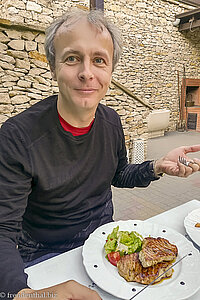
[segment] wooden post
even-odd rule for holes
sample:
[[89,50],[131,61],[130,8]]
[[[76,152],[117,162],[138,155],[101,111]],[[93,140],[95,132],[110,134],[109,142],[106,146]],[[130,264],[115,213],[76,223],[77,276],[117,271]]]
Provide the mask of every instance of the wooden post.
[[104,11],[104,0],[90,0],[90,10],[94,9],[98,9]]

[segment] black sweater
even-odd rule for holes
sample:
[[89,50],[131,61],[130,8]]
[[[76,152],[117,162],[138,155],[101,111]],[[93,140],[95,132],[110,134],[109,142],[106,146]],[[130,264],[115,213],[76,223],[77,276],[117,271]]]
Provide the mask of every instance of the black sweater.
[[92,220],[98,219],[104,208],[109,196],[112,185],[119,187],[146,187],[155,177],[150,162],[145,162],[140,165],[129,165],[127,162],[124,136],[119,116],[115,111],[108,107],[99,104],[93,125],[89,132],[81,136],[74,136],[63,129],[59,121],[57,109],[57,96],[52,96],[36,104],[22,113],[6,121],[0,131],[0,259],[0,291],[7,293],[16,293],[21,289],[27,287],[22,260],[16,247],[22,226],[35,239],[44,243],[53,244],[62,242],[63,236],[69,240]]

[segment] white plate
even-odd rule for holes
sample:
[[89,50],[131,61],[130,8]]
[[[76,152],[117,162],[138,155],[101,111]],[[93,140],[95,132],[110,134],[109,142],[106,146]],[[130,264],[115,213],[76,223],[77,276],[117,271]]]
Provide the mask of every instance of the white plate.
[[186,231],[192,240],[199,246],[200,246],[200,228],[195,227],[196,222],[197,223],[200,223],[200,208],[194,210],[187,215],[184,220],[184,224]]
[[200,257],[199,253],[189,241],[181,234],[167,227],[145,221],[135,220],[128,220],[108,223],[96,229],[89,237],[86,241],[83,247],[83,263],[87,272],[90,277],[100,288],[113,295],[121,299],[130,299],[145,286],[134,282],[128,282],[118,274],[117,269],[109,263],[105,257],[104,244],[105,244],[107,235],[111,233],[114,227],[119,226],[119,230],[136,231],[144,237],[150,236],[167,238],[172,243],[178,247],[178,255],[177,260],[184,256],[186,254],[190,254],[174,267],[174,271],[172,278],[165,280],[158,284],[149,287],[136,296],[137,300],[170,300],[175,300],[186,299],[196,293],[200,287],[200,278],[199,274],[200,266]]

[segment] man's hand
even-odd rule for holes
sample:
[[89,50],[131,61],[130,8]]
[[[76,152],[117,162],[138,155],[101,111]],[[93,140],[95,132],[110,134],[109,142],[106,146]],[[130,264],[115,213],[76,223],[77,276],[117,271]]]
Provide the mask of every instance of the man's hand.
[[101,300],[100,296],[94,291],[84,286],[73,280],[68,281],[51,287],[39,290],[25,289],[21,290],[14,299],[15,300],[21,299],[25,300],[29,300],[32,298],[39,298],[39,294],[41,296],[40,298],[48,300]]
[[[160,159],[158,159],[155,163],[154,169],[156,174],[163,173],[165,173],[169,175],[181,177],[187,177],[195,172],[200,171],[200,159],[194,158],[196,159],[192,159],[186,156],[187,153],[196,152],[200,151],[200,145],[195,145],[193,146],[183,146],[175,149],[171,151],[165,156]],[[185,166],[178,161],[179,156],[181,156],[187,159],[187,161],[192,162],[188,165],[190,166]]]

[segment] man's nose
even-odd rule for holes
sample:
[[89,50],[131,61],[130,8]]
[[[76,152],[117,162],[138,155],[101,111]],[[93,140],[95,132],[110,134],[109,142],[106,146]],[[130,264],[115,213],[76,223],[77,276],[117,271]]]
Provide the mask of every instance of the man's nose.
[[84,80],[90,80],[94,78],[94,75],[92,70],[92,66],[90,62],[83,62],[80,67],[79,74],[78,73],[78,78],[83,81]]

